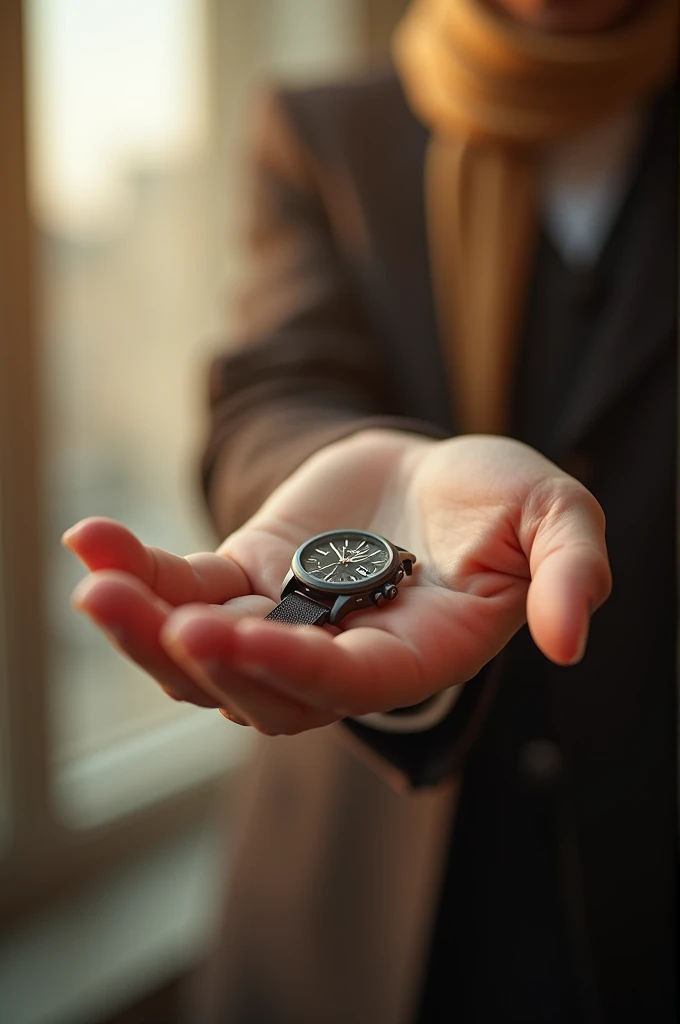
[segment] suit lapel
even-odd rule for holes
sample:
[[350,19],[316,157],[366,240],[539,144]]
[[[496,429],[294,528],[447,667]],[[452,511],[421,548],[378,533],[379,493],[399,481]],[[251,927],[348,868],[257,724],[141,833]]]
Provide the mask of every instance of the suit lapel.
[[[574,447],[608,408],[617,403],[674,341],[677,331],[677,87],[657,101],[628,194],[595,273],[605,281],[607,298],[591,330],[591,342],[581,359],[573,391],[574,399],[565,402],[540,446],[553,457]],[[410,413],[458,432],[457,417],[447,390],[444,353],[437,325],[431,284],[423,194],[423,164],[430,132],[409,110],[396,74],[390,80],[387,123],[395,127],[402,145],[394,147],[400,158],[393,164],[393,178],[387,184],[383,174],[376,176],[373,167],[382,165],[379,155],[371,165],[371,146],[363,143],[362,152],[369,165],[362,176],[368,197],[365,209],[374,215],[367,229],[375,247],[369,264],[382,314],[397,338],[409,383]],[[551,315],[564,315],[558,308]]]
[[397,76],[390,67],[385,98],[378,129],[362,137],[359,153],[362,205],[367,221],[366,233],[370,239],[370,250],[362,271],[370,285],[370,301],[393,344],[394,366],[402,403],[412,416],[421,418],[456,433],[432,293],[424,201],[424,160],[430,133],[409,108]]
[[627,392],[675,341],[677,330],[677,114],[674,94],[659,102],[651,120],[649,134],[634,180],[618,221],[604,251],[597,273],[605,279],[608,295],[593,330],[592,343],[584,357],[574,387],[575,400],[569,402],[557,422],[550,446],[552,452],[562,453],[577,445],[590,428],[613,405],[624,400]]

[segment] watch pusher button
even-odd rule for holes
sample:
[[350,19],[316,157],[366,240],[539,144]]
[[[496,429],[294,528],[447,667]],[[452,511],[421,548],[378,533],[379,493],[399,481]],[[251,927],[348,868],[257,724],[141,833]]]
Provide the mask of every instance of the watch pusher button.
[[384,595],[382,591],[378,590],[371,595],[373,602],[377,607],[384,599]]
[[397,572],[395,579],[395,581],[397,584],[402,580],[404,576],[404,572],[403,568],[400,568]]
[[387,584],[383,587],[383,593],[385,598],[390,601],[395,599],[398,593],[398,590],[395,584],[391,583]]

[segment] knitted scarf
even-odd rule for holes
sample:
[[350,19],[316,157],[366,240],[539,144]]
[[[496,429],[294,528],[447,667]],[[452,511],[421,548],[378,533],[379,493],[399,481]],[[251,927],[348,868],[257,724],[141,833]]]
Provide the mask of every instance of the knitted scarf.
[[464,432],[501,433],[507,430],[510,388],[537,235],[537,165],[542,146],[551,141],[565,139],[628,107],[650,98],[672,80],[678,57],[679,0],[652,0],[634,15],[610,30],[587,34],[553,34],[529,29],[492,10],[483,0],[415,0],[397,26],[392,42],[393,57],[412,111],[431,129],[425,165],[425,207],[434,298],[458,422]]

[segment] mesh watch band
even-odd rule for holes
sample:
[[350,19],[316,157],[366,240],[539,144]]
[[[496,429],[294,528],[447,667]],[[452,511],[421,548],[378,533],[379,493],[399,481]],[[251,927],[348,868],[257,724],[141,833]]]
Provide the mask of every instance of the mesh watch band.
[[265,619],[291,625],[323,625],[328,619],[330,612],[329,608],[295,591],[286,597],[272,609]]

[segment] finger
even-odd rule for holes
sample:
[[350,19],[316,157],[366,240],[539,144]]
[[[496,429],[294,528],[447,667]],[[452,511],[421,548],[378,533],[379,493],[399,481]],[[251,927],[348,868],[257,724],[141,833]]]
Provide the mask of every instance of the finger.
[[291,735],[330,724],[338,719],[338,714],[320,710],[280,692],[274,676],[270,676],[255,663],[251,664],[234,657],[233,641],[236,636],[233,627],[235,622],[221,610],[189,606],[173,614],[166,622],[160,634],[160,642],[174,659],[191,675],[200,675],[206,682],[215,700],[228,702],[228,706],[242,719],[262,733],[269,735]]
[[101,629],[116,648],[156,680],[170,697],[205,707],[216,707],[219,703],[202,689],[167,653],[158,642],[158,634],[172,608],[135,578],[116,571],[99,571],[83,580],[75,589],[72,596],[72,606],[85,614]]
[[602,509],[595,499],[585,488],[570,482],[552,501],[541,517],[530,544],[529,561],[532,578],[527,597],[527,620],[533,639],[546,656],[558,664],[567,665],[578,663],[585,653],[592,614],[610,595],[612,582],[605,537],[605,519]]
[[222,603],[234,597],[252,593],[252,588],[245,572],[233,559],[207,552],[182,557],[161,549],[145,545],[127,528],[114,520],[102,517],[92,517],[83,520],[64,533],[62,541],[90,570],[117,569],[136,577],[165,601],[174,606],[191,602]]
[[[259,682],[297,704],[331,715],[332,719],[415,703],[451,681],[446,679],[425,682],[419,656],[399,638],[381,630],[357,627],[335,636],[317,627],[290,627],[249,617],[234,621],[225,616],[221,609],[195,610],[189,606],[172,614],[163,630],[161,641],[171,649],[178,642],[198,661],[221,661],[241,675]],[[224,689],[240,708],[241,696],[225,684]]]
[[390,632],[370,627],[355,627],[333,637],[321,630],[309,627],[292,630],[281,625],[243,620],[237,627],[239,664],[255,665],[265,678],[273,677],[281,690],[320,709],[331,710],[345,718],[412,704],[434,692],[445,682],[439,680],[432,661],[430,678],[426,679],[422,660],[418,651]]

